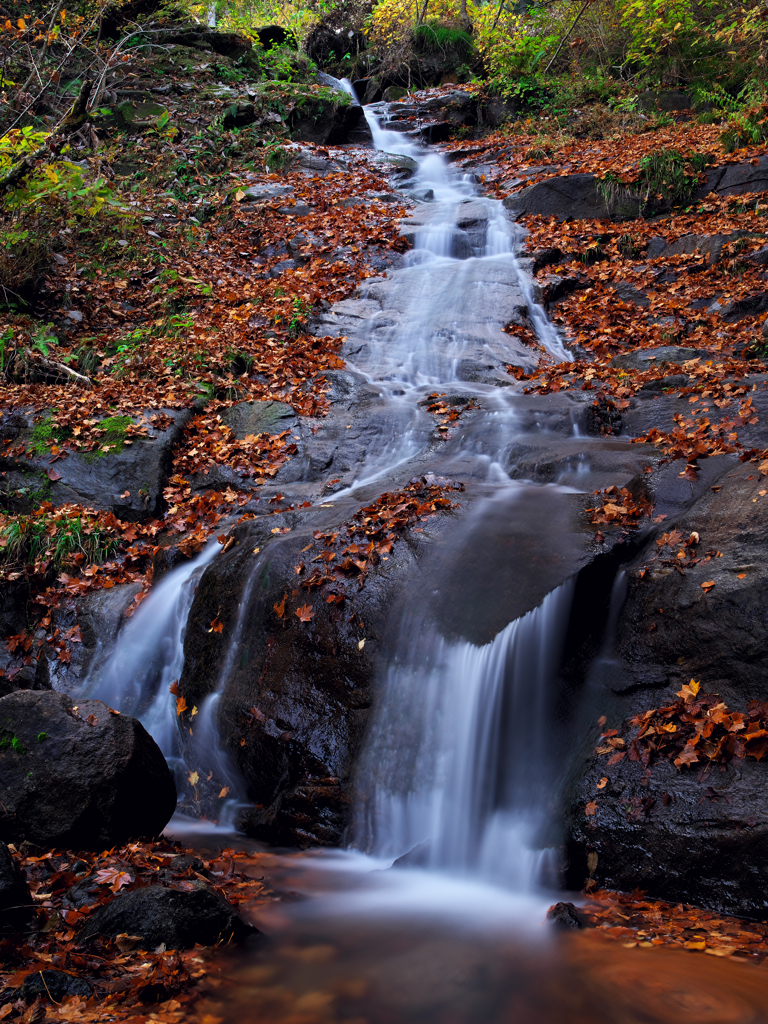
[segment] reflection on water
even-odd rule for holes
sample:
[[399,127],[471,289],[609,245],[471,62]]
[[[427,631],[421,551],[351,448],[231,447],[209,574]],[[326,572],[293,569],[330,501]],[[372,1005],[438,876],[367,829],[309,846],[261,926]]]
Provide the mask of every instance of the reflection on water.
[[276,857],[272,881],[289,894],[284,902],[254,911],[253,919],[268,936],[259,952],[224,961],[224,978],[209,1009],[227,1024],[592,1024],[764,1024],[768,1021],[768,971],[766,967],[670,948],[626,948],[600,931],[554,932],[544,923],[546,905],[486,886],[458,881],[430,872],[384,870],[366,858]]

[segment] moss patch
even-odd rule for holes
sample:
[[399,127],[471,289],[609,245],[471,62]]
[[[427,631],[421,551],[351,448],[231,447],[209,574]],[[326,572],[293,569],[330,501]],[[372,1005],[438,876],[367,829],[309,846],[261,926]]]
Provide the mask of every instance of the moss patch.
[[99,448],[92,452],[87,453],[86,459],[90,460],[121,453],[125,447],[126,431],[133,421],[130,416],[115,416],[102,420],[99,425],[99,429],[105,430],[105,434],[99,438]]

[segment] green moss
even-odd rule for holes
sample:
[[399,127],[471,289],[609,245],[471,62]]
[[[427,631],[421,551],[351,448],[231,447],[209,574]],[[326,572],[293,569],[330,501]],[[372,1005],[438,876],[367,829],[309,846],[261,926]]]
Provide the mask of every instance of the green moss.
[[126,431],[133,420],[128,416],[116,416],[103,419],[99,425],[99,429],[105,430],[105,434],[99,437],[99,448],[85,456],[88,460],[121,453],[125,447]]
[[26,750],[18,736],[11,734],[5,733],[0,740],[0,749],[11,749],[15,752],[21,754],[26,754]]
[[53,445],[58,445],[71,436],[71,431],[67,428],[55,427],[53,417],[50,413],[46,418],[38,422],[33,429],[30,441],[27,446],[28,452],[43,456],[48,453]]

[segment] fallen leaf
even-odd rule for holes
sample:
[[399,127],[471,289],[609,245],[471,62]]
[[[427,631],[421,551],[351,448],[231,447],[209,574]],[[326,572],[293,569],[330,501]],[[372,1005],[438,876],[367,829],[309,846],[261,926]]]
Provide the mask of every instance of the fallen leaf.
[[597,809],[597,804],[595,801],[591,801],[586,804],[585,809],[585,816],[595,816]]
[[703,589],[707,592],[711,590],[716,584],[715,580],[703,582],[700,586]]
[[220,791],[217,798],[221,799],[225,798],[229,793],[230,791],[229,787],[224,786]]
[[199,774],[195,771],[191,771],[188,776],[188,781],[194,788],[199,781]]
[[176,702],[176,713],[177,717],[181,715],[188,707],[186,699],[184,696],[178,696]]
[[310,622],[314,615],[313,606],[306,604],[296,609],[295,613],[301,622]]
[[209,628],[206,632],[213,632],[222,633],[223,629],[223,623],[217,615],[211,623]]
[[596,785],[597,790],[601,790],[605,787],[608,782],[608,777],[602,777]]

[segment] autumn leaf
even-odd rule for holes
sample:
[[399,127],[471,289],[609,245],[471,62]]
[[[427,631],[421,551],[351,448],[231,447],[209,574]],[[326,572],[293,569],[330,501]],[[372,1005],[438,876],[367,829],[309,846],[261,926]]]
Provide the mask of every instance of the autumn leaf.
[[689,684],[684,684],[680,691],[676,691],[676,696],[680,697],[687,703],[691,702],[696,697],[700,690],[700,683],[692,679],[691,679]]
[[210,632],[222,633],[224,624],[220,619],[217,615],[211,623],[209,628],[206,632],[212,633]]
[[298,607],[295,612],[296,616],[303,622],[310,622],[314,615],[313,606],[306,604],[305,605]]
[[199,774],[195,771],[191,771],[188,776],[188,783],[194,787],[198,785],[199,779]]
[[62,475],[52,468],[47,470],[47,474],[48,479],[54,482],[58,481],[62,479]]
[[608,777],[602,777],[596,785],[596,788],[599,790],[603,789],[607,785],[608,781]]
[[712,581],[708,581],[704,582],[699,586],[707,592],[708,592],[715,587],[716,583],[713,579]]
[[188,707],[186,699],[183,695],[177,697],[176,704],[176,713],[177,717],[181,715]]
[[230,791],[229,787],[224,786],[220,791],[218,795],[218,799],[223,799],[228,795]]
[[585,809],[585,814],[587,817],[594,816],[597,810],[597,805],[596,801],[591,801],[586,804]]
[[283,618],[285,615],[285,611],[286,601],[288,596],[285,592],[281,601],[274,604],[273,608],[275,612],[279,618]]

